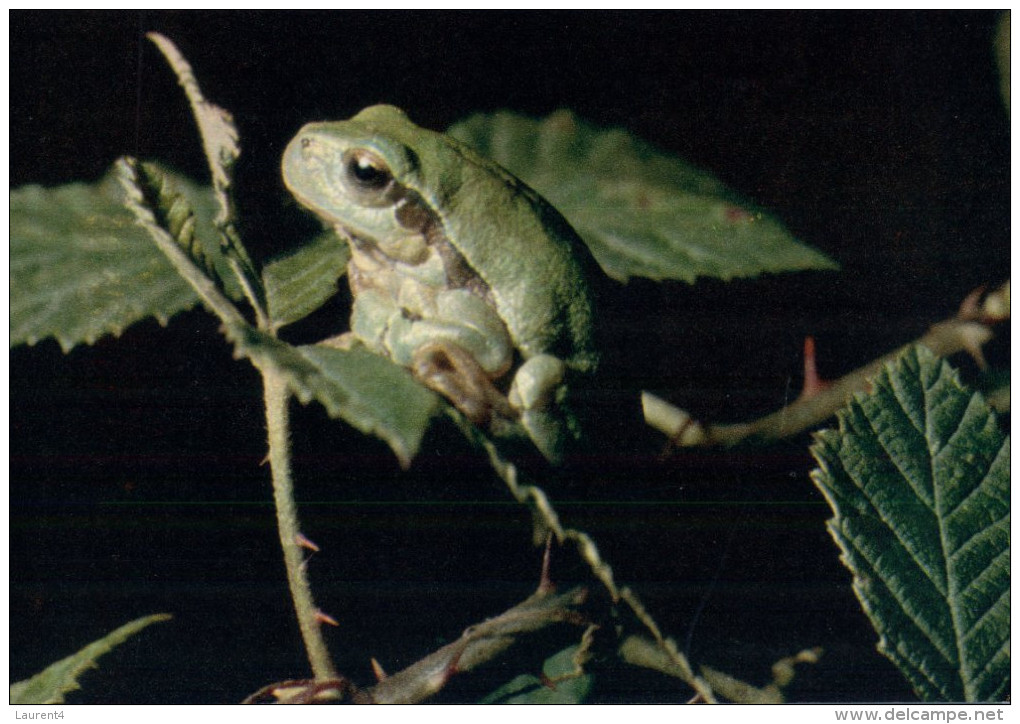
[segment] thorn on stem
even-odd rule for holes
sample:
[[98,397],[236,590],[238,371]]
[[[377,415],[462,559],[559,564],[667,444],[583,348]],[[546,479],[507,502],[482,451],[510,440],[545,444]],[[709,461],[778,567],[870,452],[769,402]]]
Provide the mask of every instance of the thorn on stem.
[[537,591],[540,594],[549,594],[555,590],[555,585],[552,581],[550,576],[551,558],[552,532],[550,531],[546,537],[546,541],[541,568],[540,581]]
[[814,336],[805,336],[803,352],[804,364],[803,386],[801,393],[801,399],[809,399],[830,386],[830,383],[822,380],[818,374],[816,362],[816,350]]
[[320,550],[319,546],[312,541],[303,534],[299,532],[295,537],[295,543],[299,546],[313,552],[319,552]]
[[384,680],[388,677],[387,673],[378,661],[373,657],[371,659],[371,664],[373,672],[378,682],[380,682]]
[[320,623],[327,624],[335,627],[339,627],[339,623],[331,616],[316,608],[315,615],[315,619]]
[[443,682],[447,681],[459,672],[459,662],[467,646],[464,646],[459,649],[451,659],[445,670],[443,675],[444,677]]

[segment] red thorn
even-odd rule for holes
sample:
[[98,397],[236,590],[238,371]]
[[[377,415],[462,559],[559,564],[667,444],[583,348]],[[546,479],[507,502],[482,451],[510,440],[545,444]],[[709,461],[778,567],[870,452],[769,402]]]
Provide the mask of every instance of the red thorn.
[[548,532],[547,535],[541,570],[540,581],[537,592],[541,594],[552,593],[555,589],[555,585],[552,581],[550,576],[551,558],[552,532]]
[[817,371],[816,360],[815,341],[812,336],[806,336],[804,342],[804,365],[803,386],[801,394],[801,398],[808,399],[816,395],[823,390],[827,388],[830,384],[820,378]]
[[[460,660],[467,647],[467,641],[464,641],[462,645],[455,652],[445,669],[442,680],[444,684],[460,672],[459,665]],[[473,626],[468,628],[465,632],[466,633],[474,628]]]
[[731,223],[746,223],[754,220],[754,216],[748,210],[734,206],[727,206],[725,212],[726,220]]
[[371,657],[371,663],[372,669],[377,681],[381,682],[387,678],[388,674],[374,657]]
[[318,553],[320,550],[319,546],[299,532],[295,536],[295,543],[301,547]]
[[543,672],[539,674],[539,679],[542,685],[556,692],[557,688],[555,682],[551,679]]
[[327,614],[317,609],[315,613],[315,619],[320,623],[322,623],[337,627],[340,625],[334,618]]

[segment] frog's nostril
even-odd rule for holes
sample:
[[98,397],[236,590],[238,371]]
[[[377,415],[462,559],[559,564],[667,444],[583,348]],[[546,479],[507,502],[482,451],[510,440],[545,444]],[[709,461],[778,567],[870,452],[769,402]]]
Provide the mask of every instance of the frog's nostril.
[[307,137],[303,137],[300,142],[302,149],[308,149],[312,144],[312,140]]

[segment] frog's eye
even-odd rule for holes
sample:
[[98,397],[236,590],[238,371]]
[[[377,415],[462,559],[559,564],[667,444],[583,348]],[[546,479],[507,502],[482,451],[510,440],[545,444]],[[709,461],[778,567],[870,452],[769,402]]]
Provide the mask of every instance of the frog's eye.
[[363,149],[355,149],[345,154],[343,160],[344,183],[365,202],[383,203],[389,201],[389,192],[394,184],[394,178],[386,163],[373,153]]

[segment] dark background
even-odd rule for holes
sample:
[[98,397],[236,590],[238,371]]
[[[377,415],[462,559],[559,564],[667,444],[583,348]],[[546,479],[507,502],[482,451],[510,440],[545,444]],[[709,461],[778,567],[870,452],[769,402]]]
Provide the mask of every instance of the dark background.
[[[992,58],[993,13],[534,13],[10,12],[10,186],[98,178],[122,153],[160,159],[199,179],[207,173],[184,96],[143,32],[156,29],[179,43],[208,97],[235,114],[244,144],[238,182],[246,242],[263,258],[292,246],[317,228],[289,199],[279,179],[278,160],[286,142],[306,121],[342,118],[380,100],[403,106],[420,125],[441,129],[472,112],[507,108],[538,116],[566,106],[599,126],[621,125],[707,169],[782,219],[799,238],[837,258],[843,270],[725,283],[608,286],[602,307],[612,334],[609,369],[622,385],[655,390],[709,420],[739,420],[770,411],[798,394],[803,336],[816,336],[823,376],[837,376],[923,333],[977,286],[1006,278],[1009,259],[1009,127]],[[179,314],[165,330],[152,321],[65,356],[53,341],[11,351],[11,677],[20,680],[133,617],[166,610],[177,616],[104,659],[74,701],[229,703],[272,681],[305,675],[307,669],[286,590],[271,506],[258,375],[233,359],[208,313]],[[881,655],[824,525],[829,511],[808,478],[807,435],[759,451],[683,453],[669,460],[609,444],[558,491],[568,523],[591,531],[621,580],[633,585],[668,632],[698,661],[764,684],[772,661],[813,645],[827,649],[820,665],[801,669],[789,695],[795,700],[857,701],[913,698],[908,685]],[[454,432],[437,429],[409,473],[400,472],[388,450],[311,408],[295,411],[295,464],[305,530],[324,550],[310,564],[317,599],[342,625],[328,636],[341,671],[367,683],[369,655],[393,671],[529,594],[539,567],[526,515]],[[676,700],[672,681],[621,672],[600,678],[600,697],[622,701]],[[449,695],[473,701],[491,680],[465,677]],[[1008,337],[991,345],[992,360],[1008,359]],[[323,314],[342,325],[340,301]]]

